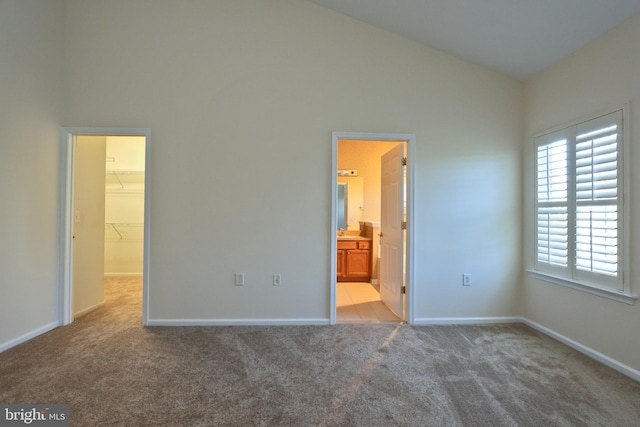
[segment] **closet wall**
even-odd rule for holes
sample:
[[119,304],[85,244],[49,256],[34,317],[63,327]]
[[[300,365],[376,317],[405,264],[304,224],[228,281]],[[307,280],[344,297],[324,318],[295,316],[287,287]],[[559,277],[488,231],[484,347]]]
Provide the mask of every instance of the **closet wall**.
[[107,138],[106,150],[105,205],[105,245],[104,268],[105,276],[133,276],[142,275],[143,269],[144,194],[145,142],[145,137],[111,136]]

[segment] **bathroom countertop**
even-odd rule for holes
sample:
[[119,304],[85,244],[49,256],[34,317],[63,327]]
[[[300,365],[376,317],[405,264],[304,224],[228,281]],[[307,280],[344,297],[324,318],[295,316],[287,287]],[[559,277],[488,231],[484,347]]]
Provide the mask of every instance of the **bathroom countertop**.
[[372,240],[372,238],[354,235],[346,235],[342,236],[337,236],[337,238],[340,242],[340,240],[346,241],[355,240]]

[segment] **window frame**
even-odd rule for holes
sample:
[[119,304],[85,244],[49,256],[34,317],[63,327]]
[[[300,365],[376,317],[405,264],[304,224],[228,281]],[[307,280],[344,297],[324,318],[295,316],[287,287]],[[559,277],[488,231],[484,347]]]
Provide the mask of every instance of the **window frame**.
[[[626,104],[537,133],[533,136],[532,165],[533,214],[532,229],[532,257],[528,271],[532,277],[631,304],[635,303],[637,297],[631,293],[629,256],[630,252],[629,223],[630,219],[629,186],[629,153],[628,104]],[[617,241],[618,261],[617,277],[611,278],[595,273],[586,274],[577,267],[575,238],[577,233],[576,228],[576,210],[578,198],[576,194],[576,139],[584,127],[597,126],[599,121],[613,114],[620,114],[617,144],[617,182],[618,230]],[[567,196],[564,204],[567,210],[567,267],[539,261],[539,247],[538,234],[539,222],[538,210],[540,202],[544,203],[548,206],[553,205],[554,201],[539,201],[538,160],[538,148],[566,138],[566,174]]]

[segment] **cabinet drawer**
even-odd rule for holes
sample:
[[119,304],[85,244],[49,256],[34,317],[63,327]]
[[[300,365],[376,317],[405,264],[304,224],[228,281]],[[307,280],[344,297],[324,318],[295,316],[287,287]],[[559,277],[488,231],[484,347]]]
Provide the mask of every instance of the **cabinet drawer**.
[[358,249],[369,249],[370,247],[370,242],[368,241],[358,241]]
[[337,244],[337,249],[356,249],[358,248],[357,243],[359,242],[353,241],[338,241]]

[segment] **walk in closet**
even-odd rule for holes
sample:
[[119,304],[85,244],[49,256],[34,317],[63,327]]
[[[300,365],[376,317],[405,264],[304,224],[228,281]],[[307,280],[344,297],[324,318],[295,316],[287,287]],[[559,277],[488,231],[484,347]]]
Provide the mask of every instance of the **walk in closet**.
[[107,142],[105,188],[105,276],[135,276],[142,275],[143,261],[144,205],[145,174],[144,169],[144,138],[136,137],[108,137]]

